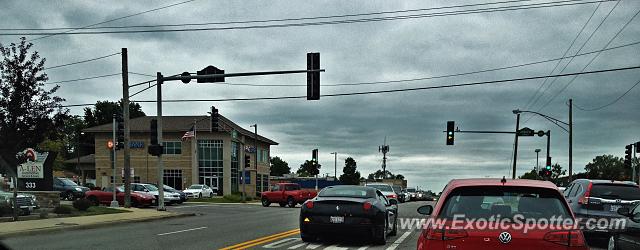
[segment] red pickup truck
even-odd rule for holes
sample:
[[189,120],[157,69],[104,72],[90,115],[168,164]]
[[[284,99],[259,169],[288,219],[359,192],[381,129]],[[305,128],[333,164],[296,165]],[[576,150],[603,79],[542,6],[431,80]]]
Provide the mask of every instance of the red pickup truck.
[[314,190],[302,190],[299,184],[293,183],[279,183],[271,187],[271,191],[262,192],[261,197],[262,205],[267,208],[272,203],[278,203],[282,207],[288,206],[294,208],[298,204],[303,204],[307,200],[315,197],[318,193]]

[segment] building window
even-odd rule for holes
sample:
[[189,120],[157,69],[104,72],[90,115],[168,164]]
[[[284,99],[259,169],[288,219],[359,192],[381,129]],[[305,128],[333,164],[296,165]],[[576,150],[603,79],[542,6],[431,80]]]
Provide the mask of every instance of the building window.
[[268,163],[269,161],[269,151],[267,150],[262,150],[261,158],[261,162],[263,162]]
[[174,188],[174,189],[181,190],[183,189],[182,182],[182,170],[172,169],[164,169],[164,173],[163,180],[164,184]]
[[269,174],[265,174],[267,175],[263,175],[262,182],[263,191],[268,191],[269,183]]
[[141,176],[134,176],[132,182],[133,183],[139,183],[141,182],[140,177]]
[[165,141],[167,142],[163,142],[163,154],[177,154],[177,155],[181,154],[181,142],[179,141]]
[[[118,183],[122,183],[122,178],[119,176],[117,176],[116,179],[116,184]],[[114,183],[114,177],[112,176],[110,176],[110,183],[114,184],[112,183]]]
[[223,140],[198,140],[198,155],[199,183],[218,187],[218,193],[222,193],[223,185],[217,183],[223,180]]
[[262,179],[261,181],[262,175],[256,173],[256,181],[255,190],[257,194],[261,192],[261,187]]

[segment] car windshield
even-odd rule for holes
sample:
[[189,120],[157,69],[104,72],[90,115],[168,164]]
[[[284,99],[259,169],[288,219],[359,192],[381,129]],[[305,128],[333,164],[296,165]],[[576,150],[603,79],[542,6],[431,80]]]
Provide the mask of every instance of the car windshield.
[[150,191],[158,191],[158,188],[156,186],[148,184],[144,185],[142,185]]
[[369,184],[366,186],[371,187],[372,187],[384,192],[393,192],[393,188],[392,190],[391,186],[385,185],[383,185]]
[[201,189],[204,187],[201,185],[192,185],[187,189]]
[[60,179],[60,181],[61,181],[65,184],[63,185],[70,186],[78,186],[78,184],[73,181],[69,179]]
[[464,187],[455,189],[446,199],[441,212],[438,216],[448,218],[452,218],[457,215],[462,215],[466,218],[481,218],[488,219],[492,217],[495,218],[499,215],[502,218],[513,218],[517,215],[521,215],[524,219],[531,218],[537,219],[544,218],[549,219],[554,216],[571,219],[572,217],[568,209],[564,204],[564,199],[557,191],[540,188],[516,187],[486,186],[474,187]]
[[636,200],[640,200],[640,188],[636,186],[629,185],[603,184],[594,184],[591,189],[590,196],[608,199]]
[[371,198],[375,197],[375,191],[369,188],[362,187],[358,186],[335,186],[333,187],[329,187],[322,190],[318,195],[320,197],[344,197],[365,198]]

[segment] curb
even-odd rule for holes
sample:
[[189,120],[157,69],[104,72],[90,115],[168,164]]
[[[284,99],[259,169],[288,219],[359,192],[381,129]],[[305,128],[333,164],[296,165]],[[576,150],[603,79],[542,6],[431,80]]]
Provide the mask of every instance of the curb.
[[11,238],[9,237],[20,236],[34,235],[55,232],[56,232],[62,229],[69,230],[92,229],[101,227],[132,223],[141,222],[146,222],[166,219],[179,218],[185,217],[196,216],[196,213],[175,213],[170,215],[164,216],[160,216],[138,219],[130,219],[97,223],[85,225],[78,225],[56,226],[43,228],[39,228],[30,230],[20,231],[8,233],[0,233],[0,239]]

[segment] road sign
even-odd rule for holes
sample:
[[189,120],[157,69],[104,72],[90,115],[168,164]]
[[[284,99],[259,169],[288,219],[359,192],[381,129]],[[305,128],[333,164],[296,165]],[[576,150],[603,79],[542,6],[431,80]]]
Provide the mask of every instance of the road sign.
[[535,134],[534,130],[531,129],[527,127],[520,129],[517,133],[518,136],[533,136]]

